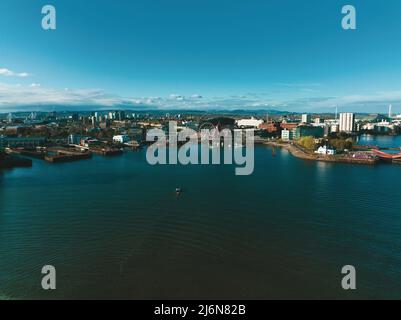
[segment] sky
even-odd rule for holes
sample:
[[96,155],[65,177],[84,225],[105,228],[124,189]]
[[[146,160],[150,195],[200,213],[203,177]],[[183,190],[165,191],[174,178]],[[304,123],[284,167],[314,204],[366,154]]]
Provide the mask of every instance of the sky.
[[[24,110],[112,108],[205,109],[272,109],[301,112],[331,112],[337,104],[340,110],[360,112],[385,112],[391,102],[394,112],[401,113],[401,1],[397,0],[327,0],[251,0],[245,1],[209,0],[0,0],[0,112]],[[345,30],[341,27],[342,7],[350,3],[356,8],[357,30]],[[42,6],[52,4],[57,12],[57,30],[42,30]]]

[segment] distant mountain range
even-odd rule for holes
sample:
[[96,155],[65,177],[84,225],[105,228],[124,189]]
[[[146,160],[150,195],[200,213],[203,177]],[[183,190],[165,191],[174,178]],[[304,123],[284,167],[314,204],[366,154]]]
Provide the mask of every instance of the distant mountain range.
[[41,108],[29,108],[22,111],[8,112],[0,113],[2,116],[7,115],[11,112],[15,115],[23,115],[35,112],[39,114],[45,114],[51,112],[57,112],[57,114],[67,114],[72,113],[89,114],[97,111],[104,113],[120,110],[131,113],[168,114],[215,114],[238,115],[253,115],[257,116],[276,115],[296,114],[297,113],[270,109],[266,110],[262,109],[257,110],[235,109],[236,110],[212,109],[203,110],[185,109],[166,109],[138,108],[126,108],[120,107],[105,109],[103,106],[98,108],[92,106],[87,108],[83,106],[78,108],[76,107],[66,106],[61,109],[59,105],[56,109],[51,107],[44,110]]
[[[156,109],[147,107],[139,108],[124,108],[123,106],[106,109],[103,105],[96,109],[96,106],[89,106],[91,107],[83,106],[79,107],[75,106],[57,106],[57,109],[50,107],[45,110],[39,107],[35,108],[34,107],[26,109],[23,111],[10,111],[16,117],[25,117],[34,112],[40,115],[46,114],[51,112],[55,112],[60,115],[67,115],[75,113],[83,115],[89,115],[94,112],[108,113],[108,112],[121,110],[127,113],[149,114],[156,115],[174,114],[175,115],[179,114],[186,115],[210,115],[217,114],[219,115],[248,117],[253,116],[263,118],[270,116],[299,115],[303,112],[293,112],[270,109],[224,109],[208,109],[204,110],[184,109]],[[323,116],[333,116],[334,113],[330,113],[308,112],[311,114]],[[379,113],[362,113],[358,112],[357,115],[370,116],[381,114]],[[0,118],[6,118],[10,112],[1,112],[0,110]]]

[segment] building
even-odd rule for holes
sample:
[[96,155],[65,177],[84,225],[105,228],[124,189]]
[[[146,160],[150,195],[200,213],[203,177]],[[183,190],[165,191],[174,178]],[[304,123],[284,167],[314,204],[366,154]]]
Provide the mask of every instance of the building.
[[251,119],[245,119],[237,120],[236,123],[238,127],[243,128],[257,128],[264,123],[264,121],[259,119],[256,119],[252,117]]
[[339,125],[337,124],[332,124],[330,127],[330,132],[333,133],[338,133],[339,131]]
[[146,130],[140,127],[131,127],[128,131],[129,136],[134,140],[140,142],[145,141],[146,139]]
[[282,122],[280,125],[281,128],[284,129],[291,130],[297,127],[298,125],[298,123],[292,122]]
[[368,123],[362,126],[362,130],[373,131],[375,128],[376,124],[374,123]]
[[382,134],[386,134],[392,132],[395,128],[395,127],[392,123],[382,121],[384,122],[377,123],[375,124],[374,129],[375,133]]
[[303,137],[310,136],[317,138],[320,138],[324,136],[324,128],[320,126],[300,125],[292,130],[294,139],[299,139]]
[[42,146],[46,143],[46,138],[44,137],[6,137],[2,136],[1,138],[0,136],[0,147],[33,147]]
[[113,137],[113,142],[115,143],[119,143],[121,144],[126,143],[132,140],[131,139],[128,135],[117,135]]
[[116,111],[115,118],[118,121],[122,121],[126,119],[126,116],[125,111],[119,110],[121,111]]
[[311,126],[316,127],[321,127],[323,130],[323,134],[324,136],[328,136],[330,132],[330,126],[324,123],[312,123]]
[[90,119],[92,126],[96,126],[97,120],[95,116],[91,116]]
[[352,113],[340,113],[339,127],[339,131],[341,132],[345,132],[350,133],[354,131],[355,127],[355,115]]
[[285,129],[281,131],[281,139],[284,141],[289,141],[293,139],[293,132],[290,130]]
[[16,135],[20,134],[24,127],[22,126],[8,126],[4,128],[4,131],[6,135]]
[[334,155],[336,154],[336,150],[331,148],[329,148],[326,146],[323,146],[319,147],[317,151],[315,151],[316,154],[329,155]]
[[84,140],[90,139],[88,137],[84,137],[80,135],[79,135],[72,134],[68,136],[68,144],[77,145],[81,145],[81,141]]
[[302,117],[301,122],[305,124],[309,124],[311,121],[311,116],[308,114],[303,114]]
[[264,130],[271,134],[273,133],[277,133],[278,134],[281,130],[280,123],[274,121],[271,121],[264,123],[259,126],[259,129]]

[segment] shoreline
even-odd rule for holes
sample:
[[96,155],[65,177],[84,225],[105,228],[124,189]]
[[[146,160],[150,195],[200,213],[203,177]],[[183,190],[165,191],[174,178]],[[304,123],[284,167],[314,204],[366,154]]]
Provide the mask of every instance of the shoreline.
[[[294,143],[260,140],[255,142],[256,145],[262,145],[274,148],[286,149],[291,155],[297,158],[309,161],[314,161],[338,163],[343,163],[363,165],[375,165],[384,162],[377,158],[355,158],[343,155],[326,155],[311,153],[306,151],[300,146]],[[0,169],[10,169],[16,167],[32,167],[32,160],[29,158],[34,158],[46,161],[52,163],[67,162],[86,159],[90,159],[92,157],[92,153],[81,153],[62,150],[61,155],[59,152],[55,155],[51,156],[47,156],[44,154],[39,155],[35,152],[21,151],[17,152],[14,150],[15,155],[6,153],[0,161]],[[99,152],[95,152],[93,153],[105,156],[112,155],[120,155],[124,152],[121,151],[117,153]],[[394,164],[401,165],[401,160],[393,161]],[[57,151],[61,148],[53,148]],[[21,155],[25,157],[20,157]]]
[[332,162],[343,163],[355,164],[366,165],[374,165],[380,162],[378,159],[358,159],[349,157],[345,157],[340,155],[325,155],[306,153],[299,147],[294,144],[288,143],[282,143],[274,142],[268,141],[270,142],[263,142],[263,144],[268,146],[280,148],[284,149],[290,152],[292,156],[302,159],[310,161]]

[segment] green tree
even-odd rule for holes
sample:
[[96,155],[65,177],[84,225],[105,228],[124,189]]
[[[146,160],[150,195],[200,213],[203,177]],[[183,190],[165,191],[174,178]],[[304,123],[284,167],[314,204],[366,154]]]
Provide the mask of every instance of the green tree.
[[315,149],[315,141],[314,137],[310,136],[305,136],[307,137],[301,137],[298,141],[299,144],[306,149],[310,151],[314,151]]
[[353,144],[352,140],[348,139],[332,139],[328,142],[330,142],[330,145],[337,149],[338,151],[342,151],[346,149],[352,149],[353,145]]

